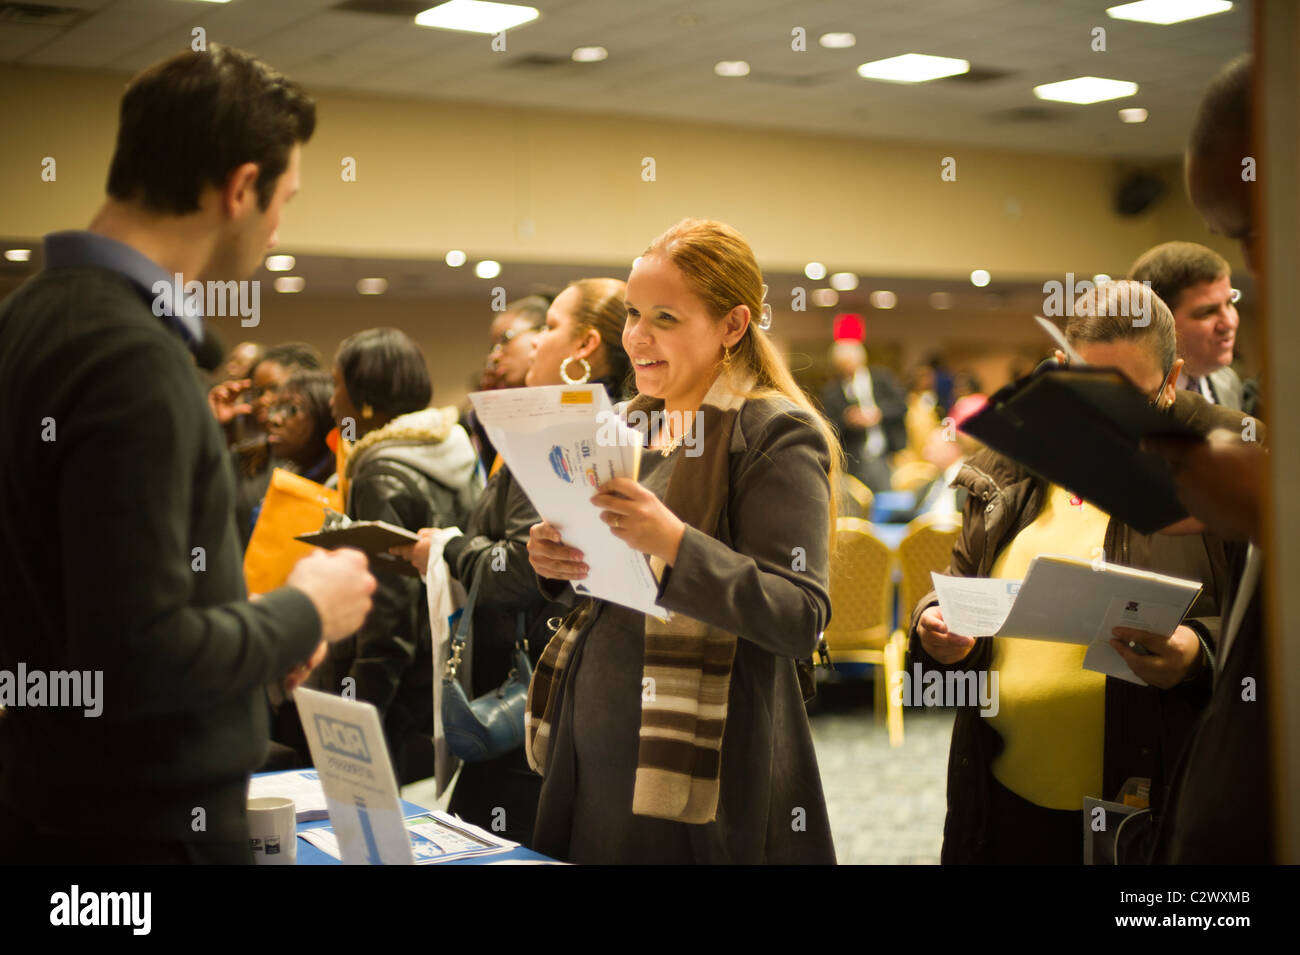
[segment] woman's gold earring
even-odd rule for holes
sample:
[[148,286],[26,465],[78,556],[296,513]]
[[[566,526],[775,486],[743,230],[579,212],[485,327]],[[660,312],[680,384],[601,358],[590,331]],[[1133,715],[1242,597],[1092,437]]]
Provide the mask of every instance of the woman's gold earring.
[[362,412],[362,417],[368,419],[374,416],[374,408],[368,403],[363,405]]
[[731,352],[728,346],[724,346],[724,355],[722,361],[722,366],[725,368],[729,368],[731,363]]

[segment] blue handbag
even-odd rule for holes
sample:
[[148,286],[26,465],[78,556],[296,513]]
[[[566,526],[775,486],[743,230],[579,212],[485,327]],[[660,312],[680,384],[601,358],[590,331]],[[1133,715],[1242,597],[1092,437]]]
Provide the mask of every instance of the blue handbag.
[[516,615],[516,638],[513,667],[500,687],[471,701],[457,678],[461,661],[472,636],[474,612],[484,569],[477,568],[466,605],[449,618],[453,635],[450,655],[442,676],[441,714],[444,733],[450,752],[463,761],[474,762],[495,759],[523,745],[525,737],[524,716],[532,670],[525,633],[526,615],[521,612]]

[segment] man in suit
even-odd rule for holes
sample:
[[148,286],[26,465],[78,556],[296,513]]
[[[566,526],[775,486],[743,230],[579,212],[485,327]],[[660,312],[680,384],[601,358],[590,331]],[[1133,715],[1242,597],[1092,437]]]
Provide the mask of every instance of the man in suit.
[[1142,254],[1131,268],[1129,278],[1148,283],[1174,314],[1179,356],[1186,362],[1177,387],[1196,390],[1212,402],[1236,410],[1243,409],[1243,382],[1231,366],[1239,318],[1235,304],[1240,294],[1232,287],[1230,266],[1224,258],[1209,248],[1195,243],[1174,241],[1161,244]]
[[835,341],[831,351],[831,361],[836,374],[825,386],[821,395],[823,409],[838,435],[845,453],[847,469],[874,492],[889,490],[891,486],[889,456],[906,446],[906,398],[891,371],[880,366],[868,367],[866,349],[859,340],[846,338]]
[[283,587],[247,602],[233,512],[234,474],[191,354],[205,338],[205,318],[188,290],[176,298],[174,285],[230,283],[252,274],[275,241],[282,208],[298,186],[301,148],[314,130],[315,106],[300,88],[245,54],[212,44],[207,52],[185,52],[144,71],[125,90],[106,200],[85,231],[58,232],[45,237],[44,268],[0,304],[0,593],[0,688],[38,672],[81,690],[62,700],[10,693],[0,751],[0,864],[252,862],[245,804],[249,772],[263,762],[268,740],[265,686],[298,684],[329,643],[351,635],[366,617],[375,583],[360,552],[318,553],[299,562]]
[[[1181,500],[1203,527],[1226,540],[1249,542],[1215,649],[1213,693],[1202,720],[1180,757],[1154,852],[1154,861],[1181,864],[1267,863],[1276,861],[1270,711],[1274,686],[1264,632],[1262,603],[1263,565],[1262,551],[1263,501],[1267,456],[1256,440],[1244,440],[1241,433],[1219,431],[1205,441],[1149,440],[1144,444],[1166,455],[1173,467]],[[1252,146],[1251,57],[1243,56],[1229,64],[1213,79],[1202,100],[1187,148],[1186,175],[1189,198],[1213,231],[1240,241],[1248,269],[1259,268],[1258,229],[1251,194],[1257,183],[1242,176],[1242,158],[1255,155]]]

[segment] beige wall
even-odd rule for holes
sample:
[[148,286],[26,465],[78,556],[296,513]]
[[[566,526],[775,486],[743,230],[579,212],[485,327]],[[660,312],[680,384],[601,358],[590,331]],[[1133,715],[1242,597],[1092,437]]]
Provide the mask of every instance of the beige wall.
[[[318,131],[304,157],[303,188],[280,230],[283,245],[296,251],[393,256],[440,256],[448,247],[519,261],[628,263],[659,232],[685,214],[728,220],[747,235],[767,268],[798,268],[814,257],[836,267],[897,276],[957,277],[981,266],[1000,278],[1033,278],[1067,271],[1121,273],[1142,249],[1171,237],[1207,242],[1239,261],[1232,246],[1215,242],[1189,212],[1178,188],[1154,213],[1126,220],[1112,212],[1111,195],[1123,168],[1106,160],[695,125],[657,120],[320,93]],[[126,78],[117,75],[3,67],[4,111],[0,166],[6,201],[0,207],[0,235],[35,237],[51,229],[81,226],[99,202],[112,147],[117,103]],[[49,155],[59,163],[56,183],[40,181],[41,159]],[[949,154],[957,161],[957,182],[940,181],[940,161]],[[341,181],[341,158],[356,158],[358,181]],[[656,181],[642,182],[642,158],[655,159]],[[521,239],[519,226],[532,222],[534,236]],[[1007,215],[1006,200],[1019,202],[1019,215]]]
[[[300,253],[439,258],[451,246],[509,261],[608,263],[616,275],[663,229],[684,215],[716,216],[746,232],[765,269],[800,270],[809,258],[863,274],[958,279],[981,266],[999,281],[1123,272],[1143,249],[1171,237],[1206,242],[1240,264],[1237,246],[1212,238],[1185,201],[1177,163],[1157,167],[1171,188],[1156,210],[1128,220],[1112,212],[1112,190],[1128,167],[1111,161],[692,125],[617,116],[598,116],[321,93],[318,132],[304,155],[302,194],[289,206],[281,230],[281,248]],[[0,236],[34,238],[53,229],[83,227],[101,200],[124,76],[0,67],[5,93],[0,155]],[[361,328],[393,324],[411,333],[427,351],[439,401],[458,402],[483,358],[489,314],[481,297],[473,301],[275,295],[267,290],[259,329],[217,326],[228,344],[249,336],[268,342],[307,339],[331,357],[340,339]],[[868,345],[908,368],[945,347],[993,388],[1005,380],[1012,364],[1043,344],[1027,319],[1035,304],[1018,300],[1002,311],[936,312],[925,307],[868,313]],[[783,313],[777,301],[775,337],[807,355],[796,362],[821,364],[831,312]],[[949,154],[957,160],[957,182],[940,180],[940,160]],[[357,160],[358,182],[342,182],[340,160],[347,155]],[[41,182],[41,159],[57,159],[57,181]],[[642,182],[642,157],[655,157],[656,181]],[[520,238],[521,222],[533,223],[534,237]]]

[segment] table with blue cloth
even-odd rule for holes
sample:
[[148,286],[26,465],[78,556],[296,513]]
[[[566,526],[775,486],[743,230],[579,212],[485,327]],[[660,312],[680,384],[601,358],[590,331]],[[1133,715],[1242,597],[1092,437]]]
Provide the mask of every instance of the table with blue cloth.
[[[472,856],[431,864],[438,865],[478,865],[499,862],[551,862],[556,861],[519,845],[509,851],[477,856]],[[302,838],[297,838],[297,865],[342,865],[342,862]],[[400,801],[404,818],[414,815],[428,813],[427,809],[404,799]],[[330,824],[328,818],[297,822],[295,830],[299,833],[309,829],[320,828]],[[276,775],[276,773],[262,773],[257,776]]]

